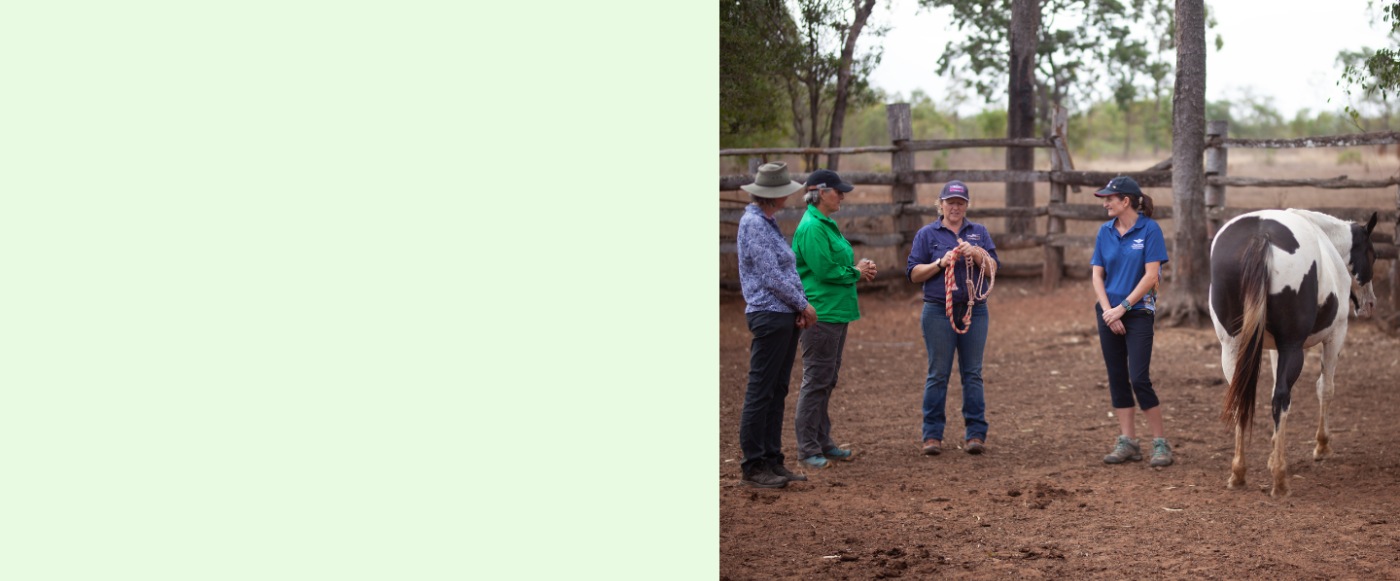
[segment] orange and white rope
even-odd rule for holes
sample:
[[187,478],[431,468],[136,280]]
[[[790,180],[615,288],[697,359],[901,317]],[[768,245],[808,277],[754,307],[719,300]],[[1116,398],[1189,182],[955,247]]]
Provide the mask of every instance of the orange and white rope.
[[[963,318],[963,328],[959,329],[953,314],[953,291],[957,289],[954,277],[954,263],[944,268],[945,300],[946,315],[956,333],[965,334],[969,328],[975,301],[985,299],[991,291],[994,284],[995,274],[995,262],[987,251],[979,247],[971,246],[972,251],[963,257],[955,248],[951,262],[961,257],[966,261],[966,286],[968,297],[968,308]],[[973,275],[974,264],[980,267],[978,280],[974,284]],[[959,239],[960,244],[964,241]]]

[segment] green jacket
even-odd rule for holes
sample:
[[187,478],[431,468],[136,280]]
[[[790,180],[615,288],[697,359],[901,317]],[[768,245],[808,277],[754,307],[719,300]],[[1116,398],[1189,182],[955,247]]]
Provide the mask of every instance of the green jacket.
[[793,239],[793,249],[796,255],[796,266],[807,298],[822,322],[841,323],[860,319],[855,283],[861,278],[860,270],[854,267],[854,253],[850,244],[842,235],[836,223],[821,213],[815,205],[809,205],[795,232]]

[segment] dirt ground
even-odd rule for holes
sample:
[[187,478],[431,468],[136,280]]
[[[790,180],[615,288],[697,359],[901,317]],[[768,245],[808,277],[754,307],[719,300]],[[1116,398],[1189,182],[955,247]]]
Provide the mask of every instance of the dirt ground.
[[[1293,496],[1271,499],[1266,458],[1272,430],[1264,386],[1248,456],[1248,484],[1243,490],[1225,490],[1234,438],[1218,418],[1223,390],[1219,345],[1211,329],[1157,328],[1151,376],[1160,399],[1177,464],[1166,468],[1148,468],[1146,461],[1113,466],[1101,462],[1118,433],[1093,320],[1093,296],[1087,282],[1069,282],[1055,293],[1041,293],[1036,279],[998,280],[989,302],[991,325],[983,369],[990,431],[985,456],[970,456],[958,449],[963,431],[956,368],[950,389],[944,454],[932,457],[920,455],[921,404],[927,359],[919,330],[920,295],[912,285],[861,294],[862,318],[851,324],[839,383],[831,404],[834,439],[856,452],[855,461],[808,473],[811,481],[790,483],[784,490],[760,490],[740,485],[738,427],[747,377],[750,335],[744,322],[742,297],[726,292],[721,295],[719,482],[722,578],[731,580],[785,578],[862,579],[893,577],[979,579],[1030,578],[1147,578],[1400,579],[1400,442],[1392,431],[1400,408],[1400,342],[1371,323],[1352,321],[1338,371],[1331,415],[1335,456],[1321,463],[1311,459],[1318,409],[1315,386],[1321,357],[1314,347],[1296,387],[1286,441]],[[795,366],[783,430],[788,467],[798,469],[792,422],[802,370]],[[1151,436],[1139,413],[1138,437]]]

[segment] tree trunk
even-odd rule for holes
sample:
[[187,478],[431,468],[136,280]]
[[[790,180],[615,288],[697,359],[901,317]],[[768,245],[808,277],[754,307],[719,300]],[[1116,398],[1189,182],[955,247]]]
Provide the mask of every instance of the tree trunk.
[[1203,0],[1177,0],[1176,23],[1177,54],[1176,79],[1173,97],[1173,157],[1172,178],[1173,190],[1174,254],[1171,258],[1173,287],[1167,297],[1165,312],[1171,324],[1202,327],[1208,324],[1209,255],[1204,200],[1204,168],[1206,52],[1205,29],[1205,13]]
[[[856,44],[858,37],[873,9],[876,0],[865,0],[863,6],[860,0],[853,0],[855,11],[855,18],[847,34],[841,56],[831,122],[829,147],[836,148],[841,146],[844,123],[847,107],[849,83]],[[829,154],[828,159],[828,169],[838,172],[839,154]]]
[[[1013,0],[1010,34],[1010,47],[1007,136],[1011,138],[1033,137],[1035,128],[1034,87],[1035,53],[1040,16],[1039,0]],[[1029,207],[1034,205],[1034,184],[1023,182],[1007,182],[1005,206],[1022,206]],[[1034,170],[1034,148],[1014,148],[1007,148],[1006,169],[1011,170]],[[1031,217],[1006,218],[1008,233],[1032,233],[1035,227]]]
[[1126,161],[1130,156],[1130,131],[1132,126],[1129,106],[1125,107],[1123,112],[1124,118],[1124,145],[1123,156]]

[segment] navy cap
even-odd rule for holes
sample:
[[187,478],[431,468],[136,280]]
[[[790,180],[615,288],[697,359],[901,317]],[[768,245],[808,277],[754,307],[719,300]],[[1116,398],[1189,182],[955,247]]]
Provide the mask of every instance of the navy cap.
[[1112,178],[1105,188],[1095,192],[1095,196],[1106,197],[1118,194],[1127,194],[1142,195],[1143,193],[1136,181],[1130,177],[1124,176]]
[[852,185],[847,183],[843,182],[837,173],[828,169],[819,169],[809,174],[806,182],[806,186],[818,186],[821,188],[828,188],[835,189],[844,193],[849,193],[854,189]]
[[954,180],[945,184],[940,195],[940,200],[951,198],[961,198],[965,200],[969,200],[969,191],[967,186],[962,181]]

